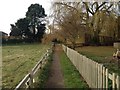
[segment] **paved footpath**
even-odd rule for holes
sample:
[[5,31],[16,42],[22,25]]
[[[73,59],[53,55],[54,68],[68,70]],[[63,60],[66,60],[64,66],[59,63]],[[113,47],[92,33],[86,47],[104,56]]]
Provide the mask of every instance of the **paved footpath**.
[[64,88],[64,83],[63,76],[61,71],[60,60],[60,54],[62,50],[62,47],[60,45],[56,45],[54,51],[53,55],[53,59],[52,64],[50,68],[50,73],[47,83],[46,82],[45,88]]

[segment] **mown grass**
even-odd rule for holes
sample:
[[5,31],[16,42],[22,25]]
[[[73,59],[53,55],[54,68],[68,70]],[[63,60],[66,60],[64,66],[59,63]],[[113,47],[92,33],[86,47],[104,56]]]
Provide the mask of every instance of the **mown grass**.
[[116,49],[112,46],[86,46],[84,47],[76,48],[76,52],[77,51],[82,54],[95,61],[99,63],[101,63],[111,71],[109,72],[114,72],[120,74],[120,70],[118,68],[118,64],[117,60],[113,59],[112,55],[114,54],[112,53],[116,52]]
[[64,79],[64,83],[66,88],[88,88],[88,86],[80,75],[79,73],[70,61],[67,57],[64,52],[62,52],[60,57],[60,61],[62,69]]
[[31,71],[31,70],[40,59],[49,47],[49,45],[35,44],[26,44],[24,45],[17,45],[3,46],[2,49],[2,80],[3,88],[14,88],[23,78],[27,73]]

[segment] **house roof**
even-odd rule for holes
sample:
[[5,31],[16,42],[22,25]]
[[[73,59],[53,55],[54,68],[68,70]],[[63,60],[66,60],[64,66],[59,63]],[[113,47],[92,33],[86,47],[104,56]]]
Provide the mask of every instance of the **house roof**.
[[2,31],[0,31],[0,36],[2,36],[7,35],[8,37],[8,34]]

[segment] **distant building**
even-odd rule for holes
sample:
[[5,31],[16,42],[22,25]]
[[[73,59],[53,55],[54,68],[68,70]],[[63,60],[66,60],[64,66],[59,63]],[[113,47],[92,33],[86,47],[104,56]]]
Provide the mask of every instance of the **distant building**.
[[0,39],[8,39],[8,34],[2,31],[0,31]]

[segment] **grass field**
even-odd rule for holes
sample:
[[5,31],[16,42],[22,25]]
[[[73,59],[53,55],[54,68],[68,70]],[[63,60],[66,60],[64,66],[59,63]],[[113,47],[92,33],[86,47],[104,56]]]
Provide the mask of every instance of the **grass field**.
[[28,44],[30,45],[17,45],[3,46],[2,49],[2,66],[3,64],[2,69],[2,77],[3,81],[2,79],[3,88],[14,88],[19,82],[20,81],[21,81],[26,74],[31,71],[31,70],[40,59],[49,47],[49,45],[35,44],[30,44],[32,45]]
[[112,55],[114,54],[112,53],[116,52],[116,49],[114,47],[110,46],[97,46],[99,47],[95,46],[86,46],[84,47],[76,48],[77,51],[82,54],[85,55],[90,58],[100,63],[104,63],[102,64],[107,67],[110,71],[115,72],[119,74],[120,74],[120,70],[118,68],[118,64],[117,60],[113,59]]
[[62,52],[60,57],[60,61],[62,69],[64,80],[65,88],[79,88],[83,89],[84,88],[88,88],[88,86],[80,75],[79,73],[74,66],[67,57],[65,53]]

